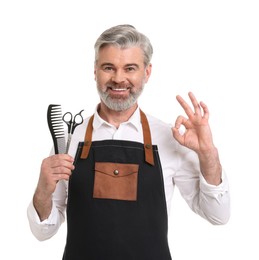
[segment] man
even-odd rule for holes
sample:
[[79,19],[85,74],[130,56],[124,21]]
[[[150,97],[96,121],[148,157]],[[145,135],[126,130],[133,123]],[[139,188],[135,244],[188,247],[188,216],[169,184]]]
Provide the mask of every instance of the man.
[[[152,67],[150,62],[153,50],[148,38],[129,25],[119,25],[106,30],[97,40],[95,46],[95,68],[94,73],[100,100],[94,115],[86,120],[75,131],[68,155],[66,154],[53,155],[43,160],[38,183],[32,202],[28,208],[28,217],[32,232],[40,240],[48,239],[55,234],[65,217],[65,209],[67,214],[67,239],[63,260],[89,259],[94,260],[134,260],[167,260],[171,258],[167,240],[167,220],[170,203],[175,185],[179,188],[181,194],[192,210],[213,224],[225,224],[229,218],[229,196],[227,179],[220,163],[218,152],[213,142],[212,135],[208,121],[209,113],[207,106],[202,102],[198,102],[193,94],[189,93],[193,110],[181,96],[177,96],[177,100],[186,113],[187,117],[179,116],[173,128],[150,115],[146,115],[138,106],[137,101],[151,74]],[[181,126],[186,127],[184,132],[179,131]]]

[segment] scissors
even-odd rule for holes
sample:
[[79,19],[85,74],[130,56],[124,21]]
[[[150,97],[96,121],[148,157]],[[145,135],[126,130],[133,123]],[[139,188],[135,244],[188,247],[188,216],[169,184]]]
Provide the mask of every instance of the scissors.
[[73,133],[74,133],[75,128],[83,123],[83,116],[80,114],[85,110],[82,110],[73,117],[72,113],[71,112],[67,112],[63,115],[62,120],[67,124],[68,128],[68,138],[66,148],[66,152],[67,154],[70,146],[70,145]]

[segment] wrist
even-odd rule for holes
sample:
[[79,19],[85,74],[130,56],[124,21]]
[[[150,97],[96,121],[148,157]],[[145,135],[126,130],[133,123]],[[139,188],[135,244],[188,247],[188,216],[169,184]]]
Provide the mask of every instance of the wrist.
[[222,169],[219,158],[218,151],[216,147],[211,148],[213,149],[209,149],[205,151],[198,153],[199,160],[200,162],[200,166],[201,172],[206,181],[210,184],[214,185],[218,185],[221,183]]
[[50,195],[46,194],[46,192],[43,192],[39,190],[36,190],[33,197],[33,205],[41,221],[42,221],[48,218],[50,214],[52,207],[52,194]]

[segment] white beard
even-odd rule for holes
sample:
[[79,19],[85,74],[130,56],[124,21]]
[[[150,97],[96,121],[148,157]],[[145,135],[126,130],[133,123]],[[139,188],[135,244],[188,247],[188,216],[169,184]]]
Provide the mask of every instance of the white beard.
[[110,97],[108,92],[102,92],[99,87],[97,88],[98,92],[99,95],[104,104],[110,109],[114,111],[124,111],[132,107],[137,101],[139,97],[142,93],[144,89],[144,84],[141,89],[134,93],[130,92],[129,98],[125,99],[119,98],[121,99],[116,98],[112,98]]

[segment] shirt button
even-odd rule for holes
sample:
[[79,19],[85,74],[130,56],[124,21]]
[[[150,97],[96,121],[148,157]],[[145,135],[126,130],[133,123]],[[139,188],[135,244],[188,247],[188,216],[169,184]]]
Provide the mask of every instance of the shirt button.
[[119,174],[119,170],[115,169],[117,170],[114,170],[114,175],[118,175]]

